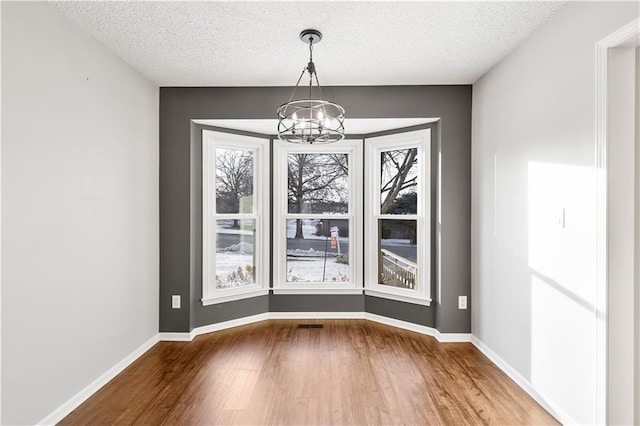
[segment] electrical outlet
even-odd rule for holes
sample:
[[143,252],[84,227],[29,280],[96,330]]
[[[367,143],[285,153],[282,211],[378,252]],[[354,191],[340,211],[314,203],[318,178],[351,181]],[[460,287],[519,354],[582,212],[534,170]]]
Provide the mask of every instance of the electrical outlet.
[[175,309],[180,309],[181,305],[181,296],[179,295],[172,295],[172,308]]
[[467,296],[459,296],[458,305],[458,309],[467,309]]

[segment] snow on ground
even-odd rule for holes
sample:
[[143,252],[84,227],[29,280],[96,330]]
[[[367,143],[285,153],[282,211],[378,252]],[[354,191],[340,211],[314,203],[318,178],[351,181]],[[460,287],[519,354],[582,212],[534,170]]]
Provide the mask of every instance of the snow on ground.
[[[220,252],[215,254],[216,268],[216,288],[220,289],[225,288],[238,287],[254,283],[253,272],[253,255],[239,252]],[[237,271],[240,267],[240,272]]]
[[334,258],[320,258],[316,257],[312,258],[308,257],[298,258],[300,257],[292,258],[288,257],[286,266],[287,270],[287,282],[346,282],[349,280],[348,273],[348,265],[336,262]]
[[[328,238],[328,237],[320,235],[315,235],[316,231],[316,226],[320,221],[320,219],[303,219],[303,231],[304,239],[313,240],[324,240]],[[287,222],[287,238],[294,238],[296,231],[296,220],[289,219]],[[340,241],[348,242],[349,241],[348,237],[344,237],[340,236],[342,237],[338,237]]]
[[[336,262],[337,253],[328,252],[325,257],[325,251],[317,251],[311,248],[307,250],[299,249],[287,250],[287,282],[326,282],[331,283],[348,281],[349,265]],[[223,252],[216,253],[216,288],[232,288],[251,284],[254,280],[253,269],[254,262],[251,244],[244,242],[224,248]],[[314,240],[324,240],[328,237],[314,235],[319,219],[305,219],[303,223],[303,231],[305,239]],[[254,232],[237,229],[230,229],[226,227],[218,227],[215,232],[230,234],[243,234],[250,235]],[[287,238],[294,238],[296,227],[295,220],[288,220],[287,225]],[[339,237],[340,241],[349,242],[348,237]],[[390,240],[400,245],[402,240]]]
[[[312,257],[307,256],[299,257],[288,257],[286,266],[287,270],[287,282],[345,282],[349,281],[347,264],[337,263],[335,257],[321,257],[316,256]],[[216,255],[216,273],[217,277],[216,288],[230,288],[253,284],[253,256],[249,254],[243,254],[235,252],[220,252]],[[239,267],[243,273],[238,273]]]
[[381,242],[383,246],[398,246],[411,245],[411,241],[408,239],[382,239]]
[[299,249],[287,249],[287,256],[298,257],[320,257],[324,258],[326,254],[326,256],[335,257],[340,255],[336,252],[330,252],[326,253],[325,251],[318,251],[313,249],[312,247],[307,250]]
[[224,248],[224,252],[230,252],[242,254],[252,254],[253,252],[253,246],[250,242],[241,242]]

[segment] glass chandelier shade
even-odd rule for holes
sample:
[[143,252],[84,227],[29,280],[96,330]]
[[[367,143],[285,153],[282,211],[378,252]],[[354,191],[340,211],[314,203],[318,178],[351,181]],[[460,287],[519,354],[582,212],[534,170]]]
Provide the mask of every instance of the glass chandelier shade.
[[[322,35],[318,30],[303,30],[300,35],[302,41],[309,44],[310,59],[307,65],[303,70],[288,101],[277,109],[278,121],[278,138],[292,143],[313,144],[332,143],[342,140],[344,136],[344,126],[345,110],[341,105],[324,100],[318,79],[315,65],[313,61],[313,44],[321,41]],[[294,100],[300,82],[305,73],[309,73],[309,81],[308,98]],[[315,91],[318,97],[314,98],[314,80],[316,86]]]

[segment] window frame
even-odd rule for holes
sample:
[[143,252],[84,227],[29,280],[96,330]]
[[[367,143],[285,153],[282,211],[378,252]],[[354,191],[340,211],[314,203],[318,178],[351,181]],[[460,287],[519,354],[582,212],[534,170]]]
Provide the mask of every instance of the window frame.
[[[363,294],[363,240],[362,225],[363,207],[362,186],[357,184],[363,175],[362,165],[363,143],[362,139],[347,139],[335,144],[310,145],[300,144],[293,144],[279,140],[274,140],[273,155],[273,251],[273,294]],[[286,281],[287,255],[286,257],[287,239],[286,220],[298,218],[303,219],[325,218],[349,220],[349,283],[317,282],[299,282],[291,283]],[[326,214],[288,213],[288,155],[297,153],[312,154],[348,154],[349,173],[348,180],[348,214]]]
[[[430,128],[402,133],[395,133],[365,139],[365,163],[367,167],[365,178],[365,234],[374,240],[366,245],[364,262],[365,268],[365,294],[380,297],[429,306],[431,302],[431,237],[431,141],[433,134]],[[416,220],[417,236],[417,265],[418,284],[417,289],[407,289],[379,284],[379,270],[378,223],[380,219]],[[381,184],[381,152],[386,151],[411,148],[418,148],[417,158],[418,164],[418,199],[417,214],[399,215],[380,214],[381,200],[380,188]]]
[[[204,306],[268,294],[269,290],[270,265],[269,242],[270,225],[269,180],[262,177],[271,175],[269,160],[270,156],[270,146],[269,139],[204,129],[202,133],[202,296],[201,300]],[[215,277],[216,237],[216,220],[245,219],[255,220],[254,250],[254,283],[246,286],[224,289],[210,288],[209,281]],[[216,213],[216,152],[218,148],[253,151],[253,206],[252,213]]]

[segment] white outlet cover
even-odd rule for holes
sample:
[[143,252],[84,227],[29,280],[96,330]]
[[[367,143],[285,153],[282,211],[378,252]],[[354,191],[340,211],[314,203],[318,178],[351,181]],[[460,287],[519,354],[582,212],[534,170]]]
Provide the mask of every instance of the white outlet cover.
[[181,296],[179,295],[172,295],[172,308],[175,309],[179,309],[181,306]]
[[459,296],[458,307],[460,309],[467,309],[467,296]]

